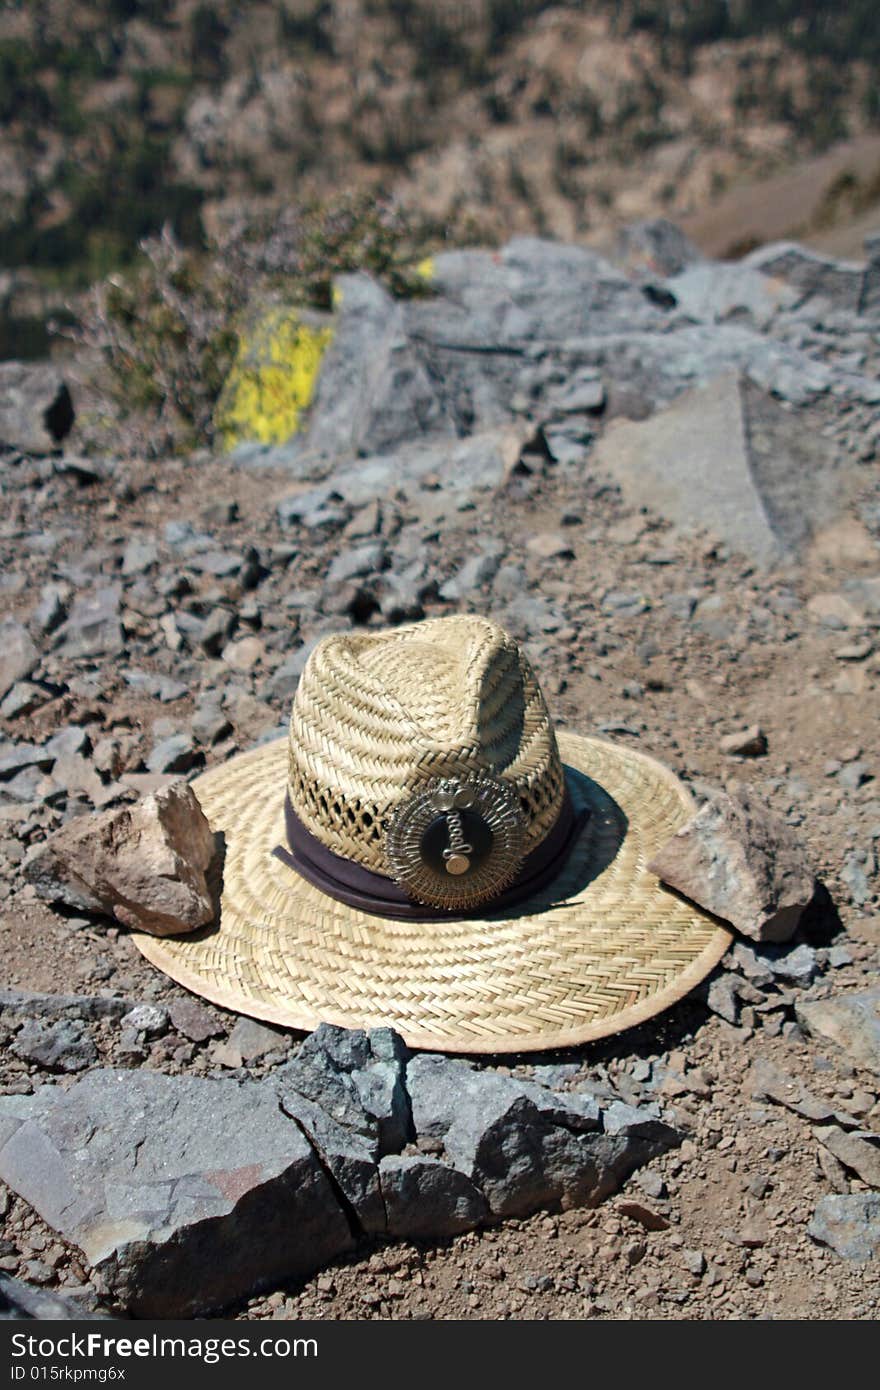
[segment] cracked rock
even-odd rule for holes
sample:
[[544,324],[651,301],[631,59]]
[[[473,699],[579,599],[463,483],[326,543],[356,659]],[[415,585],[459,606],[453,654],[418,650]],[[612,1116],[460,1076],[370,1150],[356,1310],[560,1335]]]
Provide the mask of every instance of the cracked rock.
[[474,1228],[489,1218],[489,1211],[485,1198],[463,1172],[427,1155],[413,1156],[389,1155],[382,1158],[379,1167],[381,1188],[387,1213],[388,1235],[406,1239],[435,1238],[441,1233],[451,1235]]
[[412,1123],[404,1078],[406,1051],[399,1037],[389,1029],[378,1029],[368,1033],[323,1024],[305,1039],[298,1054],[277,1077],[284,1106],[291,1091],[320,1106],[331,1119],[359,1134],[374,1157],[399,1149],[411,1137]]
[[180,781],[164,787],[133,805],[80,817],[63,825],[26,861],[25,874],[42,898],[84,911],[105,914],[128,926],[163,936],[192,930],[213,920],[216,908],[207,878],[216,861],[215,838],[191,788]]
[[66,1091],[47,1085],[30,1096],[0,1097],[0,1177],[66,1239],[79,1246],[92,1269],[100,1274],[116,1298],[138,1317],[190,1317],[222,1306],[272,1282],[306,1275],[352,1246],[351,1232],[316,1155],[299,1128],[281,1113],[274,1092],[266,1085],[100,1069]]
[[407,1074],[418,1136],[441,1139],[450,1162],[483,1192],[493,1216],[520,1215],[544,1205],[595,1205],[618,1186],[634,1169],[679,1141],[677,1133],[651,1113],[619,1106],[620,1115],[610,1106],[604,1133],[602,1116],[592,1096],[560,1097],[540,1086],[492,1073],[476,1071],[465,1063],[432,1054],[419,1054],[410,1061]]

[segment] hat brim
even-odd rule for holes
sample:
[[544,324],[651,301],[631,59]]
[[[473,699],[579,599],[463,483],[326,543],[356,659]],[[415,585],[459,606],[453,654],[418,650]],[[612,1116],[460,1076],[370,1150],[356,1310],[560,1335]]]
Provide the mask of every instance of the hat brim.
[[323,1021],[349,1028],[394,1027],[413,1048],[483,1054],[554,1049],[599,1039],[644,1022],[681,999],[713,969],[733,938],[716,919],[662,886],[646,867],[654,852],[694,814],[693,798],[673,773],[652,758],[601,740],[558,731],[558,743],[573,797],[591,810],[563,870],[552,884],[504,915],[420,923],[370,915],[331,899],[271,853],[285,839],[284,799],[287,776],[287,739],[273,741],[201,775],[191,783],[210,824],[225,842],[219,924],[185,936],[161,938],[135,932],[132,939],[145,957],[183,986],[218,1005],[279,1025],[310,1031]]

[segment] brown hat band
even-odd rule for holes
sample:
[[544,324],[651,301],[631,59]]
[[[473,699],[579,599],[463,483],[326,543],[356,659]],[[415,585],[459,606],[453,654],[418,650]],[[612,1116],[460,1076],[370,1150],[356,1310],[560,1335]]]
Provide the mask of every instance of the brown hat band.
[[493,912],[506,910],[535,894],[559,873],[589,815],[587,807],[576,812],[567,784],[561,808],[553,827],[539,845],[526,856],[514,881],[491,902],[469,912],[434,908],[413,900],[398,882],[335,854],[316,838],[300,820],[287,794],[285,801],[286,845],[274,847],[273,854],[327,895],[350,906],[382,917],[414,921],[435,921],[484,915],[487,908]]

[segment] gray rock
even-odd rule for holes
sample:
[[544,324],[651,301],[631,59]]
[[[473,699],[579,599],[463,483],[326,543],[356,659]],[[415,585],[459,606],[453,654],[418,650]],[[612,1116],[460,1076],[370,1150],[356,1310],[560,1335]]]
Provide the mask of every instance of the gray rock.
[[165,1008],[154,1004],[139,1004],[122,1016],[121,1023],[123,1027],[150,1037],[159,1037],[167,1031],[169,1024],[169,1014]]
[[283,1110],[298,1121],[322,1157],[350,1207],[352,1219],[366,1231],[373,1233],[385,1230],[386,1216],[376,1164],[382,1155],[399,1149],[413,1136],[409,1099],[404,1083],[407,1052],[400,1038],[390,1029],[376,1029],[370,1033],[322,1025],[305,1039],[298,1055],[273,1077]]
[[739,998],[736,986],[738,982],[733,975],[723,973],[711,981],[706,995],[708,1007],[714,1013],[732,1025],[736,1025],[739,1014]]
[[215,916],[214,895],[207,881],[216,864],[217,848],[210,827],[190,786],[176,781],[135,804],[80,817],[63,825],[29,855],[23,870],[42,898],[81,910],[109,915],[127,926],[161,935],[175,934],[208,924]]
[[809,1235],[817,1242],[828,1246],[843,1258],[859,1261],[866,1261],[876,1256],[880,1250],[880,1193],[859,1194],[823,1196],[818,1203],[813,1217],[807,1228]]
[[718,791],[679,832],[668,841],[649,863],[649,870],[673,888],[755,940],[777,942],[789,940],[815,893],[815,877],[790,827],[767,811],[762,801],[742,787],[732,796]]
[[380,1182],[375,1145],[366,1137],[334,1119],[322,1105],[289,1087],[283,1087],[280,1092],[280,1101],[283,1112],[298,1124],[315,1149],[336,1184],[352,1225],[368,1234],[385,1234],[387,1225],[386,1210]]
[[744,757],[759,757],[766,754],[768,746],[766,736],[758,725],[752,725],[744,729],[722,737],[719,741],[719,751],[726,755]]
[[601,1117],[591,1098],[559,1097],[545,1088],[494,1073],[476,1071],[465,1063],[429,1054],[419,1054],[410,1061],[407,1074],[417,1134],[442,1141],[448,1159],[483,1193],[494,1216],[518,1215],[545,1205],[595,1205],[648,1158],[677,1143],[679,1137],[652,1112],[648,1114],[622,1107],[620,1117],[612,1110]]
[[682,1259],[686,1269],[695,1277],[700,1277],[706,1272],[707,1264],[703,1251],[685,1249],[682,1253]]
[[329,567],[327,574],[328,583],[337,583],[378,573],[382,569],[385,556],[384,542],[372,541],[358,547],[343,551],[334,558]]
[[475,1228],[489,1219],[489,1211],[485,1198],[464,1173],[430,1156],[389,1155],[380,1159],[379,1175],[386,1213],[388,1235],[404,1239],[437,1239]]
[[504,546],[499,542],[484,547],[480,553],[471,557],[462,564],[456,574],[442,585],[439,591],[440,597],[446,600],[455,600],[469,597],[494,579],[499,569],[504,552]]
[[64,1295],[34,1286],[0,1272],[0,1320],[24,1319],[61,1321],[66,1320],[93,1319],[98,1316],[87,1309],[82,1298]]
[[495,576],[492,587],[494,597],[503,602],[512,601],[525,590],[528,582],[526,571],[520,564],[503,564]]
[[199,644],[208,655],[215,656],[219,655],[235,627],[235,615],[228,609],[221,607],[216,607],[209,613],[202,626],[199,635]]
[[352,1246],[350,1230],[317,1157],[298,1126],[281,1113],[273,1090],[264,1084],[169,1076],[145,1071],[97,1070],[67,1091],[45,1086],[30,1097],[0,1097],[0,1177],[58,1232],[81,1249],[90,1267],[101,1275],[117,1299],[136,1316],[152,1318],[193,1317],[286,1278],[305,1276]]
[[97,1050],[82,1022],[74,1019],[63,1019],[53,1023],[38,1020],[26,1021],[17,1034],[12,1045],[13,1052],[24,1060],[33,1062],[51,1071],[77,1072],[91,1065],[97,1060]]
[[412,1137],[413,1129],[409,1097],[405,1082],[408,1052],[400,1037],[390,1028],[370,1030],[369,1037],[371,1060],[368,1065],[354,1070],[352,1076],[365,1112],[376,1124],[379,1152],[385,1154],[398,1152]]
[[830,1040],[837,1044],[856,1065],[880,1075],[880,986],[866,990],[836,995],[824,1000],[797,1002],[795,1008],[797,1021],[808,1034]]
[[582,369],[572,376],[561,390],[549,393],[547,407],[552,414],[595,414],[603,411],[606,401],[605,388],[595,369]]
[[833,1124],[839,1128],[853,1128],[856,1122],[852,1117],[835,1110],[834,1106],[811,1093],[801,1080],[788,1074],[765,1058],[759,1058],[752,1066],[749,1076],[751,1094],[758,1100],[769,1100],[788,1109],[814,1124],[821,1125]]
[[790,308],[799,297],[794,288],[742,263],[714,263],[704,262],[687,268],[666,282],[668,289],[674,294],[680,310],[693,319],[708,322],[720,322],[733,317],[746,316],[762,329],[766,329],[780,309]]
[[146,760],[147,769],[153,773],[184,773],[192,769],[200,759],[201,755],[197,752],[192,736],[185,733],[178,733],[163,739],[152,749]]
[[69,598],[69,586],[51,583],[42,586],[40,601],[34,609],[31,619],[34,630],[39,633],[46,634],[53,632],[64,619],[66,612],[66,605]]
[[815,530],[835,519],[842,505],[842,481],[826,440],[774,403],[767,394],[732,372],[686,394],[648,421],[617,423],[606,432],[597,449],[597,461],[613,478],[633,505],[648,505],[681,527],[703,526],[763,566],[801,552]]
[[764,947],[757,955],[757,959],[765,964],[775,979],[791,984],[806,987],[812,982],[819,970],[818,962],[815,950],[806,944],[801,944],[795,947]]
[[189,997],[181,997],[173,999],[168,1008],[170,1020],[175,1029],[192,1042],[202,1042],[225,1031],[224,1026],[205,1007]]
[[132,1009],[135,1001],[122,997],[96,995],[58,994],[12,989],[0,990],[0,1014],[7,1018],[41,1018],[56,1019],[64,1017],[72,1017],[90,1020],[101,1018],[119,1018]]
[[122,574],[127,577],[143,574],[157,563],[159,556],[158,546],[154,542],[133,536],[126,544],[122,559]]
[[374,1157],[400,1148],[412,1136],[412,1123],[405,1081],[406,1051],[398,1037],[387,1029],[374,1030],[371,1034],[323,1024],[305,1039],[297,1056],[282,1068],[276,1078],[283,1104],[287,1107],[289,1093],[294,1093],[320,1106],[332,1120],[360,1137]]
[[781,281],[797,290],[802,301],[819,296],[833,307],[855,315],[859,312],[864,273],[864,266],[825,257],[793,242],[778,242],[764,246],[748,255],[742,265],[774,280]]
[[189,687],[184,683],[161,673],[130,669],[121,672],[128,686],[164,703],[169,703],[177,700],[189,693]]
[[763,953],[759,954],[744,942],[737,941],[733,946],[732,955],[732,961],[752,984],[759,988],[771,984],[775,978],[774,973],[765,959]]
[[44,746],[46,754],[54,760],[61,759],[89,751],[89,740],[85,729],[77,725],[70,725],[60,730],[49,739]]
[[840,877],[848,890],[850,899],[856,906],[862,906],[871,898],[873,891],[873,886],[868,876],[868,863],[869,855],[867,851],[853,851],[847,855],[840,873]]
[[200,550],[188,557],[188,567],[200,573],[207,574],[217,578],[226,578],[239,573],[244,563],[244,558],[241,553],[212,550],[204,551]]
[[425,582],[426,566],[419,560],[401,573],[384,572],[372,586],[383,618],[390,624],[413,621],[424,617],[423,596],[432,590],[433,585]]
[[124,644],[120,618],[121,584],[112,584],[77,597],[67,618],[55,635],[55,645],[68,657],[115,656],[123,650]]
[[268,683],[268,691],[274,698],[286,701],[291,700],[296,690],[301,675],[309,656],[323,634],[311,636],[299,647],[276,669]]
[[852,1171],[869,1186],[876,1189],[880,1188],[880,1136],[869,1131],[859,1132],[847,1132],[833,1125],[816,1128],[815,1132],[817,1139],[839,1162]]
[[702,254],[698,249],[675,224],[662,217],[627,225],[618,232],[616,253],[631,270],[644,270],[663,276],[676,276],[689,265],[698,264],[702,261]]
[[26,768],[35,767],[43,771],[48,770],[55,760],[53,753],[44,745],[8,742],[0,745],[0,781],[7,780]]
[[223,713],[218,704],[205,702],[196,709],[191,722],[192,733],[198,742],[209,746],[215,744],[225,737],[232,731],[232,727],[227,716]]
[[256,1060],[272,1052],[290,1049],[290,1034],[242,1015],[237,1020],[227,1041],[213,1049],[212,1059],[215,1063],[234,1068],[241,1067],[243,1063]]
[[7,619],[0,622],[0,699],[6,696],[15,684],[31,674],[39,662],[40,654],[23,625],[12,619]]
[[49,363],[30,363],[7,361],[0,363],[0,447],[15,449],[27,454],[42,455],[53,453],[72,427],[75,413],[69,390],[59,371]]
[[336,282],[339,303],[333,339],[324,356],[305,429],[286,446],[269,450],[249,447],[236,451],[237,460],[248,464],[284,466],[300,477],[315,476],[316,461],[331,459],[345,459],[377,453],[418,436],[437,432],[453,435],[453,424],[407,331],[403,306],[366,274],[342,275]]
[[32,713],[51,697],[45,689],[28,681],[16,681],[0,703],[0,717],[7,719],[12,719],[25,716]]

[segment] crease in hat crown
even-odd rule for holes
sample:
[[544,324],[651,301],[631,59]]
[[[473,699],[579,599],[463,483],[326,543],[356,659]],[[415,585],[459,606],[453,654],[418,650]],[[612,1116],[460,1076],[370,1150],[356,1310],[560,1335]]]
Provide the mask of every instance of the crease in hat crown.
[[524,821],[524,849],[527,854],[541,843],[558,818],[564,794],[564,775],[549,711],[529,662],[515,640],[498,625],[481,616],[457,615],[402,626],[386,632],[334,634],[321,640],[309,655],[296,692],[290,721],[287,790],[294,810],[307,829],[331,851],[378,874],[387,874],[386,835],[395,810],[426,784],[438,778],[465,779],[487,774],[511,784],[517,792]]

